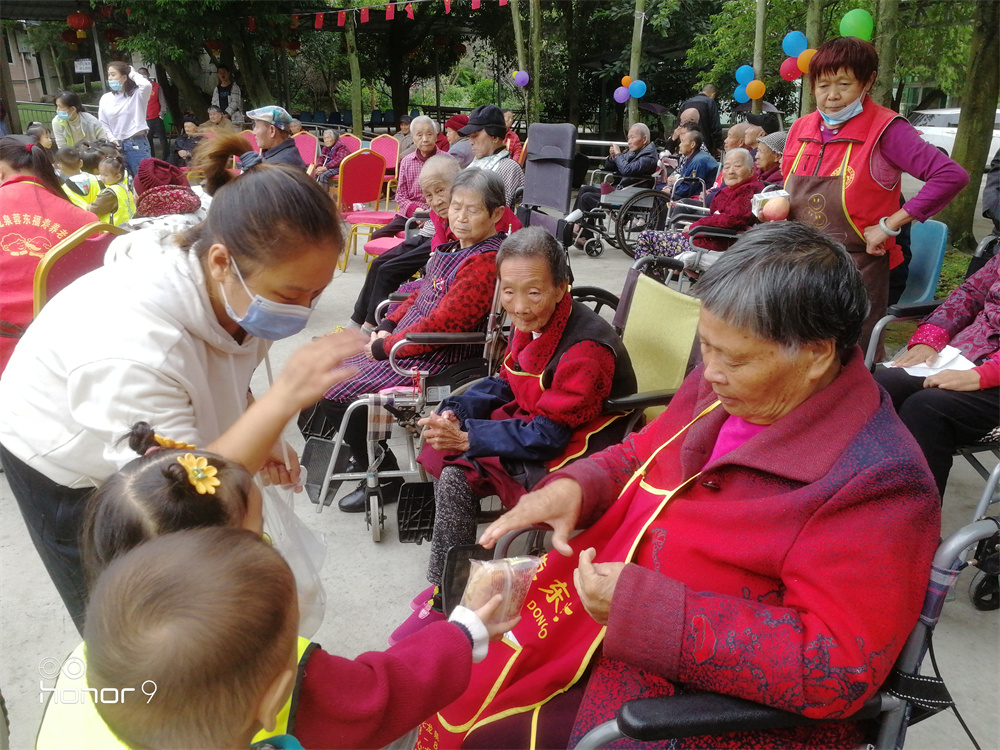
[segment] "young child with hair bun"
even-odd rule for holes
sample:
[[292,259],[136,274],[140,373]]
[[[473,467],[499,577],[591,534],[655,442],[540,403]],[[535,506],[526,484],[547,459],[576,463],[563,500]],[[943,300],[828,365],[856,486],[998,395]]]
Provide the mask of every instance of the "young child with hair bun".
[[125,161],[119,156],[109,156],[100,161],[99,172],[100,179],[105,187],[93,202],[87,206],[87,210],[98,215],[98,217],[116,225],[120,225],[131,219],[135,212],[135,203],[131,190],[125,181],[126,173]]
[[[485,659],[489,640],[499,640],[517,621],[490,622],[502,599],[498,595],[475,612],[459,606],[448,621],[436,623],[383,652],[368,652],[352,660],[329,653],[303,637],[296,641],[297,670],[291,696],[284,700],[273,729],[255,735],[258,741],[273,735],[292,734],[307,748],[380,748],[405,734],[459,696],[467,686],[473,661]],[[141,454],[92,493],[84,517],[82,546],[87,577],[92,586],[115,561],[152,540],[199,528],[229,527],[262,536],[262,497],[250,474],[239,463],[156,434],[149,424],[139,421],[127,435],[130,448]],[[49,700],[36,743],[36,750],[63,750],[67,747],[118,747],[88,692],[87,675],[72,679],[61,673],[51,694],[60,695],[76,687],[82,700],[78,703]],[[235,616],[224,604],[233,596],[232,583],[220,576],[218,564],[204,564],[199,574],[214,595],[198,606],[193,592],[178,591],[178,632],[183,642],[196,637],[200,620]],[[191,745],[177,735],[175,743],[144,747],[209,747],[216,740],[209,736]],[[265,616],[257,608],[272,604],[261,590],[256,593],[250,616]],[[99,683],[115,686],[116,672],[104,662]],[[90,663],[89,640],[87,655],[82,644],[68,658]],[[192,698],[187,704],[192,712],[204,715],[203,704]],[[208,615],[186,619],[201,605]],[[297,610],[293,583],[288,606]],[[224,681],[211,684],[217,693]],[[114,638],[127,639],[124,630]],[[98,632],[88,627],[84,634]],[[146,707],[140,700],[136,710]]]

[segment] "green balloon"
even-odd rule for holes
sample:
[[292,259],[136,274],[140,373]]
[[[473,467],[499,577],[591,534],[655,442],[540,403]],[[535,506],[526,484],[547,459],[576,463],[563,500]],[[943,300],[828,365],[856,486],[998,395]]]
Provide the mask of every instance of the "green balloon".
[[874,25],[873,19],[869,12],[863,9],[854,9],[845,14],[842,19],[840,25],[840,32],[842,36],[851,36],[859,38],[866,41],[870,41],[873,33]]

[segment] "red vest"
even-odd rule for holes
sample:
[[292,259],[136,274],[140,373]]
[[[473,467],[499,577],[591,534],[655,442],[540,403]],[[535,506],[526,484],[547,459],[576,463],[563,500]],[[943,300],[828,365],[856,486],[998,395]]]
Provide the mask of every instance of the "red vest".
[[[864,244],[863,230],[900,209],[900,186],[898,182],[887,190],[872,177],[871,159],[880,138],[890,123],[901,115],[877,104],[866,95],[863,104],[863,112],[843,125],[833,138],[823,144],[820,131],[821,117],[818,111],[798,119],[790,129],[782,163],[782,170],[787,182],[790,175],[841,177],[841,207],[826,206],[827,210],[843,210],[847,222],[857,234],[857,241]],[[898,265],[904,258],[893,237],[886,241],[891,267]],[[794,180],[785,186],[792,188]]]
[[147,106],[146,119],[153,119],[161,116],[161,108],[159,96],[159,84],[156,82],[151,82],[152,89]]

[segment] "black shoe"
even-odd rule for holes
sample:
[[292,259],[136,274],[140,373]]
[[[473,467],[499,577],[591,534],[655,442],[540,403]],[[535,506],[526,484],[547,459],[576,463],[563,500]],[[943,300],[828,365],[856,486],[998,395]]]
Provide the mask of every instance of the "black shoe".
[[[338,502],[338,508],[345,513],[360,513],[366,511],[367,481],[363,479],[356,489],[343,497]],[[400,476],[380,481],[379,490],[382,496],[382,504],[387,505],[397,501],[400,489],[405,481]]]

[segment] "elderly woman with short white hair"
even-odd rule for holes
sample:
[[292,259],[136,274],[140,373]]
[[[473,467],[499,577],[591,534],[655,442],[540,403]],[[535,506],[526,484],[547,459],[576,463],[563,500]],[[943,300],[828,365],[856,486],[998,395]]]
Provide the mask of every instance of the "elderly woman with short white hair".
[[[752,197],[764,188],[763,184],[754,179],[753,159],[747,149],[737,148],[726,152],[722,170],[724,187],[717,192],[711,202],[712,213],[692,223],[687,230],[643,231],[637,239],[636,258],[650,255],[667,256],[677,256],[691,250],[690,230],[699,227],[716,227],[742,232],[757,222],[751,210]],[[708,236],[696,236],[693,241],[696,246],[710,251],[719,252],[726,250],[732,243],[730,239]]]

